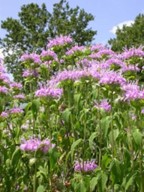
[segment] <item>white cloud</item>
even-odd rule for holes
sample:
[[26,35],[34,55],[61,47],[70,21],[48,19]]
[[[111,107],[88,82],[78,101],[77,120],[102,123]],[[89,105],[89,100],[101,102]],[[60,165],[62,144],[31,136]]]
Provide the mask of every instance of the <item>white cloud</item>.
[[115,35],[116,33],[117,28],[122,29],[123,27],[123,25],[130,26],[135,22],[132,20],[127,20],[129,21],[125,21],[120,23],[115,26],[113,26],[113,28],[109,31]]

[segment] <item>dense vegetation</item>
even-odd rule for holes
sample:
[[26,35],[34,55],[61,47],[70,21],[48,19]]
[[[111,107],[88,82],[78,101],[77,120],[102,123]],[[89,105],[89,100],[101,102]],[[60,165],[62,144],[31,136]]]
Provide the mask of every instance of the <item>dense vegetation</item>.
[[118,192],[123,191],[134,192],[139,191],[144,192],[144,181],[144,160],[143,156],[144,152],[144,142],[143,138],[144,126],[144,91],[142,82],[143,76],[144,51],[140,48],[133,48],[118,54],[107,48],[101,45],[85,46],[74,45],[70,36],[61,36],[49,41],[45,49],[42,50],[40,54],[32,53],[26,53],[20,57],[22,69],[23,84],[11,82],[1,62],[0,69],[0,130],[0,191],[9,192],[17,191],[50,192],[62,191],[63,192],[103,192],[113,191]]

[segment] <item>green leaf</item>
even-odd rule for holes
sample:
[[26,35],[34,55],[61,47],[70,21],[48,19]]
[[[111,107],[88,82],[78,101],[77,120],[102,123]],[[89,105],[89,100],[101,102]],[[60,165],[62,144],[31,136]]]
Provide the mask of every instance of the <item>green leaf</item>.
[[102,156],[102,165],[101,165],[103,169],[107,168],[109,165],[112,159],[108,154],[106,154]]
[[135,143],[139,146],[141,146],[142,140],[142,135],[138,129],[137,129],[133,132],[133,135],[132,133]]
[[135,178],[135,174],[131,176],[127,182],[125,186],[125,187],[126,192],[129,188],[129,187],[133,185]]
[[95,178],[94,176],[90,182],[90,191],[93,192],[100,178],[100,174],[98,174]]
[[122,175],[122,171],[123,171],[121,166],[121,162],[115,158],[114,159],[111,163],[110,168],[111,173],[113,182],[116,183],[121,182],[122,178],[123,180]]
[[43,185],[40,185],[37,189],[37,191],[35,192],[45,192],[45,189]]
[[64,110],[62,114],[62,118],[68,123],[70,118],[71,112],[69,108],[68,108]]
[[79,139],[77,140],[72,144],[71,149],[71,157],[73,157],[74,151],[77,146],[81,143],[82,139]]
[[96,138],[97,134],[95,131],[94,133],[92,133],[89,139],[89,145],[91,149],[93,149],[94,143],[94,139]]
[[104,138],[106,138],[108,134],[108,130],[110,126],[111,121],[111,117],[109,116],[105,116],[107,117],[102,118],[100,122],[101,126],[103,130],[104,136]]
[[81,97],[81,94],[79,93],[75,94],[74,95],[74,100],[77,105],[78,105]]
[[13,166],[17,166],[17,165],[19,161],[21,156],[21,152],[19,148],[17,149],[16,149],[12,155],[11,162]]
[[103,192],[106,187],[106,185],[108,178],[108,177],[103,171],[101,174],[101,185],[102,183],[101,188]]

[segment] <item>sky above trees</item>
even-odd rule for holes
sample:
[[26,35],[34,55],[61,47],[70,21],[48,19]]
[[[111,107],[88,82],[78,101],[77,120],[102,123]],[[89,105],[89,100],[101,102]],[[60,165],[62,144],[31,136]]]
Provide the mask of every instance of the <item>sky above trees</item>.
[[[138,14],[140,13],[144,13],[144,1],[142,0],[100,0],[102,1],[94,0],[89,1],[83,0],[70,0],[68,1],[71,7],[76,7],[77,5],[81,8],[84,8],[88,13],[92,13],[95,17],[95,21],[90,22],[90,27],[91,27],[98,32],[95,38],[95,43],[101,43],[105,44],[111,38],[115,37],[114,34],[117,26],[121,27],[123,23],[126,24],[130,25]],[[0,11],[0,20],[4,20],[8,17],[17,18],[17,14],[20,10],[20,8],[23,4],[27,4],[32,2],[34,3],[38,3],[39,5],[46,2],[47,8],[50,12],[54,3],[58,3],[60,1],[58,0],[27,0],[15,1],[5,0],[1,2]],[[1,29],[0,30],[0,36],[4,36],[5,35],[5,31]]]

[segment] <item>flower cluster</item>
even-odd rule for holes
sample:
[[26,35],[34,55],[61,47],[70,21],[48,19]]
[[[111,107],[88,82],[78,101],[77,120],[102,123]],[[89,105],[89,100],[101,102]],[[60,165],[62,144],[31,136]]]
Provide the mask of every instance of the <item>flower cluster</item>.
[[107,100],[108,99],[104,99],[99,103],[101,104],[96,103],[95,106],[97,109],[101,109],[107,112],[109,112],[111,110],[111,106]]
[[140,48],[135,49],[137,48],[132,48],[128,50],[126,49],[123,53],[118,56],[123,59],[128,59],[132,57],[138,56],[139,57],[144,57],[144,54],[143,47],[138,47]]
[[73,40],[72,39],[70,36],[62,36],[58,37],[54,39],[50,40],[47,46],[49,48],[51,48],[55,46],[62,46],[66,44],[72,43]]
[[51,50],[43,50],[40,56],[43,58],[45,58],[46,56],[47,60],[49,59],[50,60],[54,60],[58,61],[58,60],[57,56],[55,52]]
[[28,140],[23,140],[21,144],[20,145],[20,149],[23,151],[30,152],[34,152],[39,150],[43,152],[43,153],[47,153],[50,149],[55,147],[55,144],[52,144],[50,140],[48,139],[41,140],[38,138],[32,138]]
[[38,97],[49,97],[47,96],[55,98],[60,98],[63,92],[63,90],[59,88],[55,88],[47,87],[49,88],[45,87],[43,87],[41,88],[35,92],[35,96]]
[[73,47],[65,53],[67,54],[65,55],[71,55],[75,53],[76,52],[80,52],[86,49],[85,48],[84,46],[77,46],[77,45]]
[[40,56],[39,55],[34,53],[29,54],[25,53],[27,54],[23,54],[21,57],[21,61],[33,61],[35,63],[41,63]]
[[77,172],[89,172],[95,170],[97,167],[97,163],[96,165],[95,161],[91,160],[93,161],[85,161],[81,162],[77,161],[76,162],[74,166],[74,170]]
[[31,70],[27,69],[26,71],[25,69],[22,76],[25,77],[38,77],[38,71],[36,70]]

